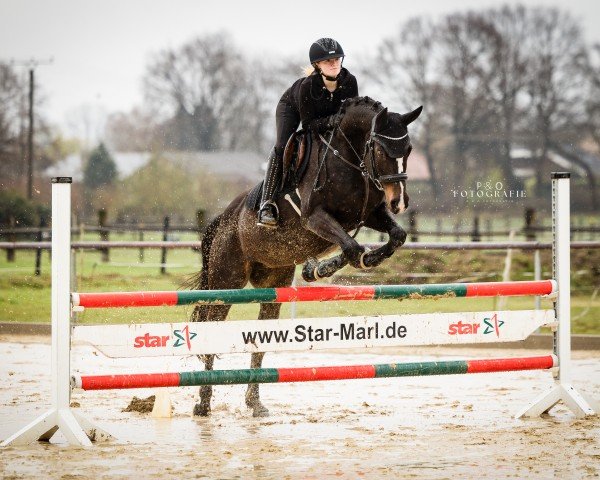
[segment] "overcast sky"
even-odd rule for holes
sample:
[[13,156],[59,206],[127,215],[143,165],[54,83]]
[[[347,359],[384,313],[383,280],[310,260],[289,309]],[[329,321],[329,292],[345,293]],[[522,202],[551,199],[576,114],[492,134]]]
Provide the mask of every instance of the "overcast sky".
[[[402,20],[411,16],[425,14],[435,16],[453,11],[518,3],[486,0],[401,0],[361,0],[325,1],[299,0],[295,2],[279,0],[41,0],[0,0],[0,61],[53,58],[53,64],[36,69],[36,78],[46,97],[45,115],[65,129],[70,125],[66,117],[81,105],[88,105],[108,111],[127,110],[142,100],[141,77],[150,54],[166,47],[175,47],[195,36],[224,30],[230,32],[237,44],[248,53],[268,56],[269,52],[297,55],[299,67],[307,63],[307,50],[313,40],[323,36],[335,37],[343,46],[347,55],[346,65],[352,66],[353,58],[373,51],[383,37],[393,34]],[[588,41],[600,42],[600,0],[522,0],[521,4],[555,6],[563,8],[582,21]]]

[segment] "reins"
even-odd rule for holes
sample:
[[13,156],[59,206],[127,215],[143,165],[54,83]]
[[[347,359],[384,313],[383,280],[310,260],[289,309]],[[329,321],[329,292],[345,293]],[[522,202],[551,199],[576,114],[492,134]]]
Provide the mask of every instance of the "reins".
[[[320,163],[315,182],[315,186],[317,183],[320,175],[321,169],[325,162],[327,151],[330,149],[334,156],[338,158],[354,169],[360,172],[364,181],[365,191],[364,199],[358,227],[352,237],[354,238],[358,233],[364,224],[369,195],[369,180],[370,176],[365,166],[364,162],[358,154],[344,133],[342,129],[338,127],[339,131],[356,156],[360,163],[359,166],[356,165],[342,156],[330,143],[336,130],[332,130],[330,137],[329,142],[320,134],[319,135],[320,139],[326,147],[324,154]],[[319,189],[323,188],[327,179],[327,172],[324,184]]]
[[[400,137],[391,137],[375,132],[376,118],[373,118],[371,130],[368,141],[365,144],[365,150],[363,156],[361,157],[343,131],[339,126],[332,129],[328,140],[320,133],[317,135],[325,147],[324,153],[320,159],[316,177],[313,186],[313,192],[321,191],[325,187],[328,178],[326,158],[329,151],[337,158],[350,167],[360,172],[364,182],[365,191],[363,204],[360,216],[359,224],[353,236],[355,237],[365,222],[370,190],[369,179],[380,192],[384,190],[383,183],[398,183],[407,180],[408,176],[404,171],[400,173],[389,175],[379,175],[375,160],[375,151],[374,144],[377,143],[381,145],[389,156],[388,149],[382,139],[397,141],[402,140],[408,136],[408,132]],[[358,165],[345,158],[331,143],[337,129],[354,154],[358,161]],[[403,161],[403,170],[406,170],[406,159],[409,154],[405,154]],[[326,173],[323,182],[319,184],[322,170]]]

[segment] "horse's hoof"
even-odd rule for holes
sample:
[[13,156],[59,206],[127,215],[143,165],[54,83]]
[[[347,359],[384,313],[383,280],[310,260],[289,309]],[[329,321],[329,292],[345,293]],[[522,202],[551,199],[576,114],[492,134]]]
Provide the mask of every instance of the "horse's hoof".
[[303,279],[307,282],[313,282],[318,279],[315,274],[315,270],[319,263],[317,259],[313,257],[309,257],[306,261],[304,265],[303,264],[302,275]]
[[199,403],[194,406],[193,413],[194,416],[201,416],[205,417],[209,416],[210,412],[210,406],[208,405],[204,405],[200,403]]
[[266,417],[270,415],[269,410],[265,407],[263,405],[259,405],[259,406],[253,408],[253,417]]

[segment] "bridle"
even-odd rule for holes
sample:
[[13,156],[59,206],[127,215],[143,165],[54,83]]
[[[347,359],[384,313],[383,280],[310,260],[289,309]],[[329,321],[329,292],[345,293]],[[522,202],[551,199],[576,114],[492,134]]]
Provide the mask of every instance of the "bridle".
[[[338,126],[332,130],[329,141],[319,134],[320,139],[327,149],[331,151],[333,155],[356,170],[359,170],[368,183],[369,179],[379,191],[383,191],[383,184],[395,183],[399,183],[408,179],[408,174],[406,173],[407,163],[407,159],[412,149],[410,147],[403,159],[403,171],[397,174],[385,175],[380,175],[376,167],[374,147],[376,142],[385,150],[385,146],[381,143],[381,138],[395,141],[402,140],[408,136],[408,132],[404,135],[400,137],[390,137],[374,132],[374,127],[372,127],[368,140],[365,145],[365,150],[362,157],[356,151],[354,147],[341,128]],[[357,165],[345,158],[330,144],[336,129],[338,130],[355,155],[360,164]],[[324,162],[325,154],[322,161]]]
[[408,137],[408,132],[402,136],[398,137],[391,137],[374,132],[372,128],[369,139],[365,145],[365,157],[368,157],[370,161],[366,162],[366,166],[369,172],[369,176],[375,185],[379,190],[383,190],[382,184],[391,183],[399,183],[408,179],[408,174],[406,173],[407,163],[407,159],[412,149],[410,146],[406,154],[403,158],[403,171],[397,174],[385,175],[380,175],[376,167],[374,148],[375,143],[379,144],[386,151],[385,145],[381,142],[380,138],[382,138],[394,141],[398,141]]
[[[375,119],[373,119],[369,138],[365,145],[365,149],[362,158],[358,153],[339,125],[332,129],[328,142],[321,133],[319,136],[321,142],[325,145],[326,149],[319,165],[319,170],[315,179],[314,191],[321,190],[317,186],[320,170],[325,164],[326,155],[328,151],[332,152],[334,156],[352,168],[360,172],[364,180],[365,188],[365,195],[359,225],[353,236],[355,236],[364,224],[369,195],[369,180],[373,183],[378,190],[383,191],[384,189],[383,184],[398,183],[408,180],[408,175],[406,172],[407,164],[407,160],[411,150],[410,146],[403,158],[403,172],[389,175],[380,175],[377,169],[375,161],[375,143],[378,143],[387,153],[387,149],[380,139],[386,139],[395,141],[404,139],[408,136],[408,132],[404,135],[400,137],[389,137],[375,132]],[[356,157],[359,163],[358,165],[348,160],[335,148],[331,144],[334,135],[336,130],[338,130]]]

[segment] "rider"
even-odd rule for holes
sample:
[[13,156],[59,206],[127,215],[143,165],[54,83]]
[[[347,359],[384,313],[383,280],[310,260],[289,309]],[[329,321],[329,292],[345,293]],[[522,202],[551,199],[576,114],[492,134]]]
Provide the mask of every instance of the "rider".
[[270,154],[266,173],[257,224],[265,227],[276,228],[278,221],[278,208],[273,199],[277,186],[281,180],[284,149],[289,138],[297,129],[301,121],[303,129],[320,133],[336,127],[339,120],[338,112],[344,99],[358,96],[358,89],[356,79],[347,69],[342,67],[344,52],[340,44],[332,38],[321,38],[312,44],[309,51],[309,57],[312,68],[305,77],[298,79],[282,96],[276,108],[276,124],[277,134],[276,143]]

